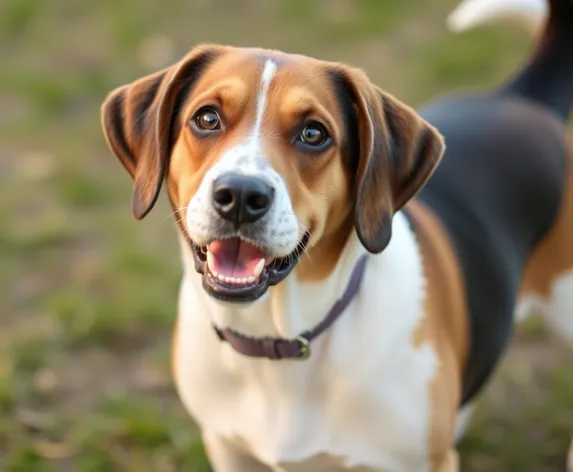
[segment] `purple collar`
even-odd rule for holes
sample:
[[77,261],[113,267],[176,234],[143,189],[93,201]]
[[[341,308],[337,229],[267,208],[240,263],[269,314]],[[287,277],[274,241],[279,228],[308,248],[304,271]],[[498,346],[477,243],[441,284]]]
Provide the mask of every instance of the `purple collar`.
[[344,293],[336,302],[321,322],[312,329],[303,333],[293,339],[277,338],[254,338],[245,336],[230,329],[220,329],[214,326],[215,331],[220,340],[228,342],[236,352],[249,357],[263,357],[275,360],[287,358],[294,359],[307,359],[310,355],[310,342],[330,327],[340,316],[352,300],[359,290],[364,273],[367,256],[363,255],[359,260],[353,270],[348,284]]

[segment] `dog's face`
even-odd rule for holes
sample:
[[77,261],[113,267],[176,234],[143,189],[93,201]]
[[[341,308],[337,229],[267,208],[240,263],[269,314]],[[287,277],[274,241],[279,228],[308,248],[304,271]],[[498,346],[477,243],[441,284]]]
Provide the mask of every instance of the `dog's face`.
[[369,252],[380,253],[390,241],[392,216],[415,194],[434,170],[445,148],[439,133],[411,109],[373,86],[361,71],[341,65],[273,51],[213,46],[199,47],[172,67],[113,91],[101,108],[107,143],[134,179],[133,211],[137,219],[143,218],[155,203],[163,180],[167,179],[169,194],[181,231],[193,249],[196,270],[203,276],[203,288],[216,299],[234,302],[254,301],[290,274],[303,251],[314,247],[353,224],[363,245]]

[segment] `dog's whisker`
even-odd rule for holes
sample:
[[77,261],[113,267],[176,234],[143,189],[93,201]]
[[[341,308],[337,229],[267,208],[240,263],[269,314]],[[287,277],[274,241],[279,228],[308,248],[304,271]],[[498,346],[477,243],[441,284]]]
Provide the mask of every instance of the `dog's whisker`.
[[186,210],[186,207],[182,207],[184,208],[179,208],[174,211],[165,217],[160,223],[160,225],[164,224],[167,220],[168,219],[174,216],[178,213]]
[[303,234],[307,234],[309,239],[309,242],[315,242],[314,237],[314,236],[310,231],[304,224],[300,223],[298,223],[300,229],[302,230]]
[[[298,259],[301,255],[301,251],[309,260],[312,264],[312,258],[310,255],[308,246],[310,246],[307,244],[302,247],[297,245],[296,252],[296,256]],[[308,241],[311,245],[315,245],[316,241],[312,234],[304,224],[299,223],[299,227],[302,231],[302,233],[307,235]]]
[[185,219],[185,216],[182,217],[174,222],[172,226],[171,226],[172,228],[179,224],[179,223]]

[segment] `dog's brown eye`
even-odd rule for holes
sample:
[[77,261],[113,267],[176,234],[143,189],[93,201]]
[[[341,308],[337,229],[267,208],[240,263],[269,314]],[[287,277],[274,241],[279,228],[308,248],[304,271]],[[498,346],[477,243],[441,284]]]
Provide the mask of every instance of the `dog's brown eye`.
[[324,126],[318,122],[314,122],[306,125],[301,132],[299,136],[299,141],[308,146],[315,147],[321,147],[328,143],[330,138]]
[[211,108],[207,108],[199,111],[196,115],[193,121],[195,125],[199,130],[208,131],[212,131],[217,130],[221,128],[221,121],[219,116],[217,112]]

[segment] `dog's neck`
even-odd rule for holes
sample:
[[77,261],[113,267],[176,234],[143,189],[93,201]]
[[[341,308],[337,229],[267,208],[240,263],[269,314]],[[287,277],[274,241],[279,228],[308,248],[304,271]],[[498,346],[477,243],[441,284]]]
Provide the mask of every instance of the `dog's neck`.
[[322,321],[334,303],[343,292],[356,262],[365,251],[354,232],[349,237],[333,270],[324,278],[319,281],[301,281],[297,274],[296,267],[286,279],[276,286],[269,288],[268,292],[258,301],[243,306],[218,302],[208,295],[202,288],[202,277],[196,272],[192,252],[187,242],[181,236],[180,241],[183,256],[184,272],[184,284],[188,284],[194,290],[204,309],[211,318],[211,322],[220,328],[229,328],[244,335],[257,338],[268,336],[273,337],[292,338],[312,328]]

